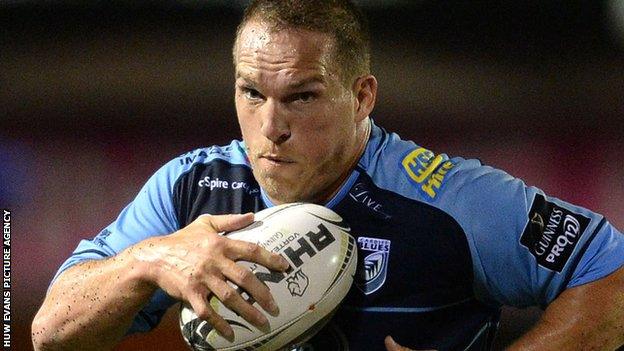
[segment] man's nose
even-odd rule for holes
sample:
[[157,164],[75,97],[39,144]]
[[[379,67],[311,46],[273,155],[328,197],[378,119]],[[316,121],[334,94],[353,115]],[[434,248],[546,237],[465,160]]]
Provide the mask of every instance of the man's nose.
[[275,144],[281,144],[287,141],[291,135],[290,127],[288,123],[287,118],[280,113],[278,103],[268,100],[262,108],[261,129],[261,133]]

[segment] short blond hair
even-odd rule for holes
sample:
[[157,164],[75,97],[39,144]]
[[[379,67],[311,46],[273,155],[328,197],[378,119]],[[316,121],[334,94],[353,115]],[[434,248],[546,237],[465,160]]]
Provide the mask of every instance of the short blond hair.
[[[237,42],[245,25],[252,20],[261,20],[271,26],[273,30],[281,30],[287,28],[294,28],[329,34],[335,41],[335,55],[344,83],[350,82],[357,77],[370,74],[370,43],[367,20],[361,10],[348,0],[253,0],[246,9],[242,20],[238,27],[236,37]],[[237,45],[235,41],[233,53],[234,63],[236,65],[236,49]]]

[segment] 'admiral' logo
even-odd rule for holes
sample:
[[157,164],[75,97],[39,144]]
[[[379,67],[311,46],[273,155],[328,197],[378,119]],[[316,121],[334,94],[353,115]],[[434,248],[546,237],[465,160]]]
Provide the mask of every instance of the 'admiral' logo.
[[391,240],[363,237],[358,237],[358,246],[360,250],[368,252],[368,254],[358,255],[358,257],[363,257],[363,262],[358,263],[358,271],[356,274],[355,282],[359,289],[367,295],[371,294],[378,290],[382,287],[386,280]]
[[96,244],[101,247],[107,246],[106,239],[112,233],[109,229],[105,228],[107,229],[102,230],[97,236],[92,239],[92,242]]
[[442,188],[447,174],[456,164],[452,161],[448,160],[442,155],[436,155],[429,150],[422,148],[417,148],[404,156],[399,166],[408,177],[412,184],[416,186],[425,199],[433,200]]
[[213,147],[207,150],[196,150],[188,152],[183,154],[178,157],[179,164],[182,166],[186,165],[191,164],[197,160],[205,159],[212,155],[217,155],[228,158],[231,157],[231,149],[230,145],[225,147]]

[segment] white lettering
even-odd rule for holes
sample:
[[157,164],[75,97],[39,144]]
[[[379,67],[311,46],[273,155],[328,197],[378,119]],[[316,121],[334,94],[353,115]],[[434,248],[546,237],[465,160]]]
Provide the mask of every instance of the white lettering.
[[563,247],[568,246],[566,245],[571,244],[571,242],[565,235],[562,235],[558,236],[556,241],[558,246]]
[[206,187],[210,188],[211,191],[216,188],[217,189],[228,189],[229,187],[229,182],[227,181],[220,180],[218,177],[213,179],[212,180],[210,176],[206,176],[206,177],[199,181],[198,184],[199,187]]
[[556,239],[556,243],[551,250],[546,259],[549,262],[554,263],[555,259],[561,255],[568,245],[574,245],[574,242],[570,239],[576,239],[578,233],[580,229],[580,224],[577,219],[570,215],[566,215],[563,225],[565,229],[565,234],[559,235]]
[[575,237],[579,234],[580,228],[580,224],[577,219],[570,215],[567,215],[565,219],[564,220],[563,226],[565,230],[565,235],[571,236],[573,238],[577,238]]
[[7,210],[3,210],[3,242],[4,246],[3,251],[3,319],[3,327],[4,331],[3,338],[3,342],[4,348],[11,348],[11,290],[11,248],[10,244],[11,238],[11,212]]
[[547,246],[546,244],[542,243],[542,241],[539,241],[538,244],[540,246],[535,247],[535,253],[539,256],[543,255],[546,252]]
[[538,256],[542,256],[546,251],[561,221],[563,211],[558,209],[554,208],[549,218],[548,224],[545,229],[542,236],[538,242],[534,247],[535,252]]
[[359,203],[363,204],[367,207],[376,212],[382,215],[386,218],[390,218],[390,216],[383,212],[383,207],[380,203],[376,201],[369,195],[370,191],[361,189],[365,186],[361,183],[357,183],[350,192],[349,195],[352,199]]

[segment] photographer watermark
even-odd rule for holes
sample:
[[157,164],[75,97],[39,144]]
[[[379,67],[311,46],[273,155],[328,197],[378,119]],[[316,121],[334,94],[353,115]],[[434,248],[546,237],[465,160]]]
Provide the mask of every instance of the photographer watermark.
[[3,286],[3,348],[6,349],[11,347],[11,211],[4,209],[3,212]]

